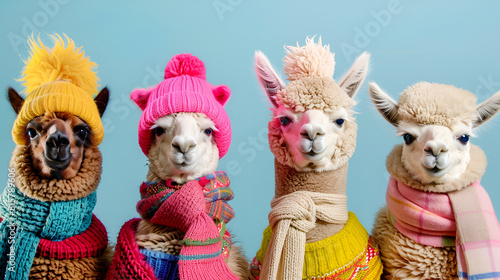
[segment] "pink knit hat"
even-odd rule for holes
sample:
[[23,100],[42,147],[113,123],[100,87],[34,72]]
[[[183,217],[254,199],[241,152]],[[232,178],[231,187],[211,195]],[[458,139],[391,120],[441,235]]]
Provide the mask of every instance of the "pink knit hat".
[[165,79],[156,86],[146,89],[137,89],[132,92],[130,97],[143,111],[139,124],[139,143],[144,154],[148,155],[151,146],[152,136],[151,126],[160,118],[170,114],[181,112],[190,112],[203,113],[214,122],[216,129],[214,132],[214,138],[219,150],[219,159],[225,155],[229,148],[231,140],[231,130],[230,121],[223,106],[229,98],[231,92],[229,87],[225,85],[215,86],[206,81],[206,72],[203,61],[190,54],[177,54],[167,64],[165,71]]

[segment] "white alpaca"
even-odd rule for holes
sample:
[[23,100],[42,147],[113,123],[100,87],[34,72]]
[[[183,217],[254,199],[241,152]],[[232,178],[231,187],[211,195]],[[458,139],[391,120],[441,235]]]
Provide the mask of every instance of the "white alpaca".
[[150,170],[148,174],[148,181],[166,180],[171,177],[175,182],[183,183],[213,172],[216,170],[218,164],[219,152],[212,135],[216,129],[212,120],[200,113],[178,113],[176,114],[168,115],[157,120],[152,127],[155,137],[155,141],[151,148],[150,165]]
[[[403,137],[404,144],[396,146],[387,159],[387,169],[396,182],[400,182],[416,190],[431,193],[447,194],[464,189],[480,179],[486,168],[486,160],[482,151],[468,142],[473,135],[473,129],[481,125],[500,110],[500,93],[496,94],[476,107],[476,97],[471,93],[453,86],[421,82],[405,90],[397,103],[374,83],[370,83],[370,95],[373,102],[384,118],[397,128],[399,135]],[[417,243],[413,238],[412,232],[406,233],[406,226],[399,228],[407,234],[403,234],[394,226],[406,223],[413,225],[401,212],[384,207],[377,216],[372,234],[379,244],[384,267],[384,274],[387,279],[449,279],[458,277],[456,250],[453,242],[447,246],[431,246]],[[439,208],[444,206],[431,201],[427,203],[429,208]],[[393,196],[388,194],[388,202],[393,201]],[[428,233],[433,236],[439,236],[438,233]],[[424,226],[416,226],[421,231]],[[453,196],[449,197],[453,205]],[[449,220],[455,220],[452,214]]]
[[[348,213],[345,194],[348,161],[355,149],[357,126],[351,109],[356,103],[353,98],[363,82],[368,72],[369,54],[364,53],[356,60],[351,69],[338,84],[332,79],[335,63],[334,54],[330,52],[329,46],[323,46],[320,38],[317,44],[311,39],[306,40],[306,46],[287,47],[287,54],[284,60],[284,70],[291,82],[285,85],[262,52],[256,51],[256,71],[260,83],[273,105],[271,109],[273,113],[272,119],[269,123],[269,142],[271,150],[275,156],[275,175],[276,179],[275,196],[271,204],[273,209],[269,215],[270,225],[265,231],[262,246],[251,266],[253,276],[263,279],[286,279],[311,278],[331,276],[348,278],[356,274],[355,261],[371,267],[357,276],[377,277],[376,266],[380,267],[380,261],[376,256],[374,245],[370,243],[368,234],[352,213]],[[346,246],[345,251],[331,251],[329,246],[342,246]],[[356,246],[346,245],[360,237]],[[365,257],[371,249],[375,258]],[[356,235],[350,232],[356,227]],[[318,254],[314,253],[316,249],[323,252]]]
[[[163,180],[172,179],[179,184],[183,184],[189,181],[215,171],[218,165],[219,151],[212,136],[215,129],[214,123],[202,113],[176,113],[158,119],[152,129],[155,137],[149,155],[149,171],[147,175],[147,181],[153,182]],[[141,219],[135,236],[137,244],[142,248],[168,253],[174,255],[179,255],[181,247],[179,242],[183,239],[184,233],[180,230],[150,223]],[[232,244],[228,264],[232,272],[242,279],[249,279],[248,262],[237,245]]]

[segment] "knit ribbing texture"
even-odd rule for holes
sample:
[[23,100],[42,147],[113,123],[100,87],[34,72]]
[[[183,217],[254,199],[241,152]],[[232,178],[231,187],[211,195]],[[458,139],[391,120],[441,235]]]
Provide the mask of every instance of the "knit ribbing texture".
[[319,220],[329,223],[334,223],[343,224],[348,220],[347,203],[347,195],[318,193],[305,191],[298,191],[290,194],[275,198],[271,202],[272,211],[269,214],[269,222],[273,232],[264,261],[261,279],[265,280],[270,279],[279,279],[290,280],[300,279],[302,275],[304,259],[306,239],[306,233],[314,228],[317,220]]
[[[92,211],[96,202],[96,193],[94,192],[86,197],[76,200],[61,202],[44,202],[27,197],[16,188],[11,192],[7,187],[2,194],[0,205],[0,214],[4,219],[0,225],[1,238],[0,243],[0,275],[5,275],[4,279],[12,279],[14,280],[27,279],[41,238],[59,241],[84,232],[90,225],[92,218]],[[14,256],[15,260],[15,265],[7,264],[10,256]],[[13,239],[8,236],[15,232]]]

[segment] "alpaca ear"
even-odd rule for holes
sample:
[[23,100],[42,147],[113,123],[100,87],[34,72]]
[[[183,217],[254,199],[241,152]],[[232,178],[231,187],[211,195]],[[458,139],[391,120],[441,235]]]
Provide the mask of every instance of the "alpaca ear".
[[348,96],[352,98],[358,91],[366,77],[368,73],[370,57],[370,54],[367,52],[363,52],[356,60],[353,64],[350,70],[344,76],[339,82],[339,86],[346,92]]
[[255,51],[255,68],[258,80],[262,88],[265,92],[275,108],[279,107],[276,98],[276,94],[280,91],[285,88],[284,83],[274,70],[266,56],[260,51]]
[[146,89],[139,88],[141,89],[136,89],[131,92],[130,97],[143,111],[146,108],[149,97],[152,92],[152,88]]
[[104,87],[95,98],[94,101],[96,103],[99,113],[100,117],[102,117],[105,111],[108,104],[109,98],[110,93],[107,87]]
[[374,82],[369,82],[369,92],[371,100],[375,106],[384,118],[390,123],[395,126],[397,126],[398,118],[398,104],[385,92]]
[[228,100],[231,94],[231,91],[229,87],[225,85],[219,85],[221,86],[217,86],[213,89],[213,93],[216,100],[223,106],[225,105],[225,104]]
[[485,101],[480,104],[476,107],[476,118],[473,123],[473,127],[477,127],[481,125],[487,121],[491,118],[499,111],[500,107],[500,91],[499,91]]
[[10,103],[16,114],[18,114],[22,107],[24,102],[24,99],[20,96],[16,90],[11,87],[9,87],[8,90],[8,98]]

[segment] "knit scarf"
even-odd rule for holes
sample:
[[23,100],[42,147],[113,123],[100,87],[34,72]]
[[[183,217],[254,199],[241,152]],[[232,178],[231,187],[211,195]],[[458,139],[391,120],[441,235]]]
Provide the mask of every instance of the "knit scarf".
[[[219,171],[186,183],[182,185],[178,185],[170,179],[165,182],[145,182],[140,186],[141,198],[137,205],[137,210],[142,218],[153,223],[178,228],[186,233],[181,243],[181,249],[179,257],[179,273],[180,279],[218,279],[222,280],[233,279],[238,279],[229,269],[223,258],[221,246],[225,231],[225,223],[229,222],[234,216],[234,211],[226,202],[234,197],[229,185],[229,179],[225,172]],[[220,222],[220,229],[215,225]]]
[[271,279],[292,279],[294,280],[302,278],[306,239],[306,233],[313,229],[316,225],[316,221],[319,220],[329,223],[335,223],[342,224],[346,222],[348,218],[347,205],[347,199],[346,195],[320,193],[305,191],[297,191],[290,194],[284,195],[271,201],[272,210],[269,214],[269,222],[273,233],[267,249],[260,278],[264,280]]
[[438,247],[449,246],[456,246],[459,275],[460,279],[493,279],[500,278],[500,226],[490,199],[487,193],[478,181],[460,190],[447,193],[432,193],[417,190],[404,184],[391,177],[389,183],[386,198],[390,219],[396,228],[404,235],[420,244]]
[[0,214],[3,220],[0,226],[0,275],[4,275],[4,279],[14,280],[27,279],[41,238],[56,241],[60,241],[83,232],[90,226],[92,219],[92,211],[96,203],[96,192],[80,199],[68,201],[48,202],[38,200],[27,197],[16,187],[9,186],[3,192],[0,199]]

